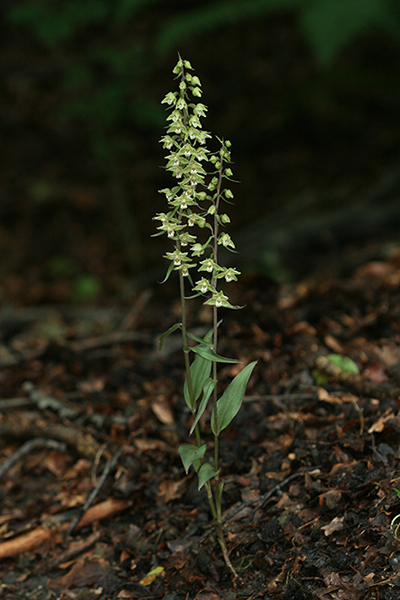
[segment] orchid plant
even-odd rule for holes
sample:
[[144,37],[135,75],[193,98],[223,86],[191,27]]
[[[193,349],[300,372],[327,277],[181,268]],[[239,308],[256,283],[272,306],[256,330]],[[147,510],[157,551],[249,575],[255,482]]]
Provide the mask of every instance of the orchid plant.
[[[231,220],[221,209],[223,203],[230,203],[234,193],[225,185],[232,181],[230,141],[217,138],[220,148],[213,154],[207,149],[207,140],[212,136],[203,130],[201,121],[206,115],[207,107],[197,100],[202,96],[201,82],[194,73],[190,62],[180,58],[173,71],[178,82],[178,90],[168,93],[162,101],[169,107],[167,131],[160,141],[167,152],[166,167],[176,181],[175,187],[159,190],[166,198],[169,211],[159,213],[153,218],[159,222],[157,235],[165,234],[174,243],[174,249],[164,255],[170,262],[165,279],[174,271],[178,271],[182,319],[160,337],[160,349],[167,336],[180,328],[182,335],[186,375],[183,391],[185,401],[192,414],[193,420],[190,432],[195,438],[195,444],[183,444],[178,449],[186,473],[192,466],[198,475],[198,489],[205,487],[218,539],[226,565],[236,575],[228,554],[222,527],[222,499],[223,485],[219,457],[219,438],[222,431],[229,425],[240,409],[248,382],[256,363],[252,362],[243,368],[218,398],[218,363],[237,363],[237,360],[220,356],[217,351],[219,318],[217,313],[220,308],[235,309],[226,293],[226,284],[236,280],[240,273],[236,268],[220,265],[218,253],[221,246],[233,252],[235,247],[230,235],[222,230]],[[188,287],[192,297],[204,295],[204,304],[212,306],[212,328],[203,339],[187,331],[187,317]],[[203,443],[199,423],[210,413],[210,424],[214,439],[214,450],[211,461],[207,457],[207,444]]]

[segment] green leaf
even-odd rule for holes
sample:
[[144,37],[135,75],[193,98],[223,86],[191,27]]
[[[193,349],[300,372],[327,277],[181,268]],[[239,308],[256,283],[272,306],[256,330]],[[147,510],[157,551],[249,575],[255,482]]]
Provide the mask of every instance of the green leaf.
[[160,336],[159,341],[159,350],[161,351],[163,344],[166,338],[167,337],[178,329],[181,328],[182,324],[181,323],[177,323],[172,326],[165,332]]
[[355,362],[348,357],[344,356],[340,354],[330,354],[325,358],[340,369],[344,373],[351,373],[357,375],[359,374],[359,370]]
[[400,498],[400,492],[397,488],[393,488],[399,498]]
[[[208,347],[212,347],[212,339],[206,339],[209,337],[209,333],[204,339],[197,336],[192,333],[189,332],[187,333],[188,337],[197,342],[201,345]],[[212,331],[211,329],[211,333],[212,335]],[[199,295],[198,293],[196,296]]]
[[168,279],[174,267],[174,263],[172,261],[168,268],[167,272],[164,278],[160,283],[162,284],[166,282]]
[[192,348],[193,352],[200,356],[207,361],[225,363],[239,363],[242,361],[221,356],[217,354],[210,348],[206,346],[200,344]]
[[196,416],[193,422],[192,426],[190,430],[190,435],[192,434],[195,428],[203,414],[207,406],[210,397],[215,387],[217,382],[210,378],[206,382],[203,389],[203,397],[199,406],[196,412]]
[[227,427],[239,411],[243,400],[248,381],[256,364],[256,360],[248,365],[234,378],[226,389],[221,397],[217,402],[217,411],[216,415],[214,407],[211,423],[212,430],[214,435],[218,435],[221,431]]
[[207,380],[210,376],[212,364],[209,361],[198,355],[197,354],[190,367],[190,373],[192,386],[193,398],[191,397],[189,389],[188,379],[187,377],[184,383],[184,396],[186,403],[192,412],[194,412],[196,407],[196,403],[201,394],[202,391]]
[[220,473],[220,468],[217,472],[209,463],[204,463],[200,468],[198,472],[198,479],[199,477],[198,486],[198,490],[199,490],[203,487],[205,483]]
[[186,474],[189,470],[194,461],[199,460],[203,457],[206,451],[206,444],[199,447],[192,444],[183,444],[178,449]]

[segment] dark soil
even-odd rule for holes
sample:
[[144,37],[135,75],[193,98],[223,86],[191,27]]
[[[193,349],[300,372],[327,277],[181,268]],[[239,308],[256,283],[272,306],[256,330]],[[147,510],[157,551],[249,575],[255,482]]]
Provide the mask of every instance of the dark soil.
[[[332,69],[320,74],[291,14],[222,29],[211,37],[191,40],[182,50],[203,80],[209,130],[232,140],[236,186],[232,219],[246,273],[257,267],[263,274],[245,275],[232,287],[231,300],[244,309],[222,313],[219,352],[247,363],[258,360],[241,410],[220,441],[224,494],[224,523],[229,555],[241,578],[233,583],[214,536],[206,497],[192,473],[186,476],[176,449],[189,438],[190,416],[182,395],[184,372],[179,335],[168,337],[160,353],[157,338],[180,318],[175,281],[159,286],[154,282],[166,239],[148,240],[155,229],[151,217],[162,208],[156,191],[166,185],[156,129],[132,128],[129,139],[132,147],[120,162],[121,174],[93,160],[87,124],[59,120],[64,98],[60,65],[28,35],[8,28],[0,49],[1,106],[0,125],[7,159],[0,166],[1,189],[0,208],[0,597],[12,600],[113,600],[119,598],[170,600],[398,600],[400,596],[400,550],[394,518],[399,514],[400,383],[399,118],[399,53],[378,36],[349,49]],[[130,221],[115,214],[116,180],[127,195],[128,215],[139,232],[136,252],[146,276],[133,282],[120,225]],[[143,95],[158,102],[171,87],[175,51],[149,73]],[[189,313],[190,327],[200,335],[209,329],[210,315],[195,299]],[[326,356],[332,353],[352,359],[360,374],[345,373]],[[78,306],[93,297],[78,286],[82,277],[101,284],[93,305]],[[237,372],[237,365],[220,367],[221,391]],[[280,285],[286,266],[298,283]],[[212,450],[213,441],[206,421],[202,434]],[[150,22],[163,20],[163,14],[153,10]]]
[[[214,537],[205,493],[198,492],[194,475],[185,476],[177,451],[178,444],[187,440],[190,418],[182,397],[183,363],[178,340],[171,335],[161,353],[157,350],[157,336],[179,318],[174,284],[146,289],[136,296],[130,309],[22,309],[3,316],[4,338],[0,363],[3,394],[0,428],[2,464],[32,440],[39,440],[29,453],[3,471],[1,483],[2,508],[1,583],[4,598],[56,598],[157,598],[166,600],[255,598],[291,600],[364,599],[397,600],[400,593],[400,553],[391,522],[398,512],[400,422],[398,404],[400,395],[399,254],[387,261],[367,263],[344,279],[302,282],[294,286],[277,286],[264,278],[248,278],[234,286],[234,301],[246,308],[222,315],[220,352],[239,357],[243,362],[258,361],[241,411],[221,439],[221,459],[225,484],[224,501],[225,532],[231,559],[241,576],[234,585]],[[67,536],[67,527],[92,492],[107,464],[115,456],[115,462],[92,504],[108,507],[104,516],[83,522]],[[344,354],[357,364],[360,375],[346,374],[326,359],[328,353]],[[209,316],[195,300],[189,316],[192,328],[207,330]],[[221,386],[226,385],[237,368],[230,365],[220,370]],[[29,543],[31,530],[42,536],[40,543]],[[207,424],[203,436],[212,445]],[[147,575],[158,566],[160,572],[152,578]],[[62,445],[48,448],[49,439]]]

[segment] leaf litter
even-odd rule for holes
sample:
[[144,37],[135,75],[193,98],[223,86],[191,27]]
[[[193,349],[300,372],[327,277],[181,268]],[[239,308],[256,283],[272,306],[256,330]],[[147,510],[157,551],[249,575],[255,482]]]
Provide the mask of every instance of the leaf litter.
[[[248,305],[244,311],[225,316],[221,328],[221,353],[240,356],[245,363],[258,360],[242,410],[221,435],[221,465],[225,478],[224,524],[231,560],[241,577],[234,587],[214,538],[204,490],[198,491],[194,476],[183,472],[177,446],[186,442],[191,423],[182,390],[184,364],[178,350],[160,354],[157,349],[159,334],[174,321],[174,299],[168,286],[151,294],[135,320],[133,336],[108,335],[101,345],[76,343],[73,325],[61,315],[70,337],[59,344],[45,338],[37,322],[24,332],[24,343],[20,339],[18,363],[0,365],[5,396],[0,400],[1,462],[5,466],[0,483],[2,510],[0,521],[0,574],[2,597],[42,600],[53,598],[153,598],[163,600],[251,598],[264,600],[361,599],[397,600],[400,592],[400,551],[394,518],[400,511],[400,501],[394,489],[400,488],[399,461],[400,433],[399,391],[400,333],[398,302],[398,279],[392,265],[366,265],[345,279],[303,282],[297,286],[279,286],[256,275],[237,285],[235,303]],[[220,365],[221,378],[225,390],[236,367]],[[203,436],[210,438],[209,413],[204,412]],[[195,308],[189,313],[193,328],[198,327]],[[28,441],[29,453],[18,453]]]

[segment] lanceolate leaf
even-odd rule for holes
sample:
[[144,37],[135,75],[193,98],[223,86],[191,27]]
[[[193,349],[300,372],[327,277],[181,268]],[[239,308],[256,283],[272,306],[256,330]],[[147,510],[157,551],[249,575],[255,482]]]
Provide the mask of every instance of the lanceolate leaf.
[[256,360],[248,365],[234,378],[226,389],[221,397],[217,402],[217,416],[214,408],[213,413],[211,420],[211,425],[213,433],[217,435],[229,425],[240,409],[247,385],[249,379],[256,364]]
[[212,478],[219,474],[220,470],[216,471],[212,466],[212,465],[208,463],[204,463],[200,468],[198,472],[198,490],[200,490],[204,485],[204,484]]
[[[188,337],[189,337],[200,344],[207,347],[211,347],[212,345],[212,334],[211,336],[207,334],[204,339],[197,336],[192,333],[188,332]],[[211,330],[211,335],[212,333],[212,331]]]
[[194,412],[196,403],[211,372],[211,362],[203,358],[199,355],[197,355],[191,365],[190,368],[191,381],[192,385],[193,398],[191,397],[189,389],[188,378],[186,378],[184,385],[184,397],[187,404],[191,411]]
[[190,435],[192,434],[195,428],[203,414],[207,406],[210,397],[215,387],[216,383],[213,379],[209,378],[205,384],[203,390],[203,397],[196,412],[196,416],[190,431]]
[[188,473],[190,467],[195,460],[200,460],[204,455],[206,451],[206,444],[199,447],[192,444],[184,444],[179,447],[178,451],[181,457],[182,462],[186,473]]
[[239,363],[242,361],[221,356],[217,354],[210,348],[199,344],[191,349],[195,352],[195,353],[208,361],[214,362],[227,363]]
[[174,267],[174,263],[172,261],[169,266],[166,274],[162,282],[160,282],[161,284],[166,282],[168,279]]
[[181,323],[177,323],[172,326],[165,332],[160,336],[159,341],[159,350],[161,350],[164,342],[166,338],[167,337],[174,332],[179,328],[181,328],[182,324]]

